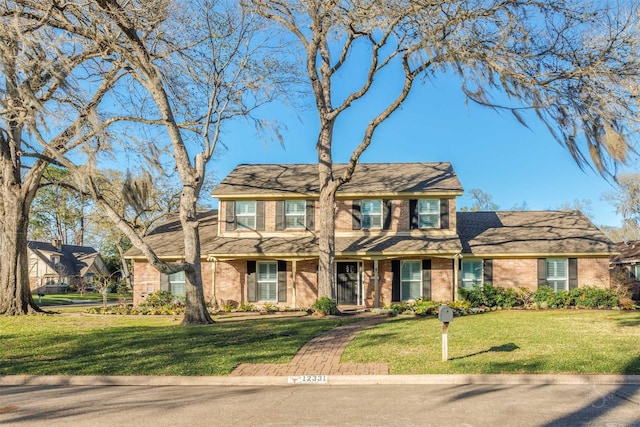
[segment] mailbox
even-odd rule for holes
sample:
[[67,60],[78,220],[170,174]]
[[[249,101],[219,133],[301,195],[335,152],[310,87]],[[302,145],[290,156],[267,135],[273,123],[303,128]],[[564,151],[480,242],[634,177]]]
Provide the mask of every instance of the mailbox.
[[453,321],[453,311],[450,307],[446,305],[442,305],[439,310],[438,317],[441,322],[445,323],[449,323]]

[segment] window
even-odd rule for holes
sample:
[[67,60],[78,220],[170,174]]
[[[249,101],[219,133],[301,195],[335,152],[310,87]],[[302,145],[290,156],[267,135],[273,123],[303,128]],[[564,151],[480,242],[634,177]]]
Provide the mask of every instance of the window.
[[361,205],[362,225],[362,229],[382,228],[382,200],[363,200]]
[[632,267],[632,279],[636,280],[640,280],[640,264],[636,264],[636,265]]
[[402,301],[419,299],[422,295],[422,261],[402,261],[401,266],[401,299]]
[[237,201],[235,204],[237,228],[256,229],[256,201]]
[[186,295],[185,282],[185,274],[184,270],[179,272],[175,273],[169,275],[169,289],[171,293],[176,296],[182,296]]
[[285,225],[287,229],[304,229],[306,222],[306,201],[303,200],[299,201],[291,201],[287,200],[285,203]]
[[472,289],[474,285],[481,286],[483,279],[483,275],[482,260],[463,260],[462,263],[461,279],[462,281],[462,288],[468,289]]
[[419,228],[440,228],[440,201],[437,199],[422,199],[418,201],[418,218]]
[[263,301],[277,301],[277,289],[278,277],[277,262],[257,262],[257,286],[258,300]]
[[558,259],[550,258],[546,260],[546,277],[548,286],[552,287],[556,292],[562,290],[568,290],[568,266],[567,259]]

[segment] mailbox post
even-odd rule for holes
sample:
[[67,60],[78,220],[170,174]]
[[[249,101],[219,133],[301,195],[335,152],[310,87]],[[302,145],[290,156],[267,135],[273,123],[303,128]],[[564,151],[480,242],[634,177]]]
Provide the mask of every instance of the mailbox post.
[[448,358],[448,335],[447,335],[449,323],[453,321],[453,311],[450,307],[446,305],[442,305],[439,309],[438,317],[442,324],[442,360],[447,362]]

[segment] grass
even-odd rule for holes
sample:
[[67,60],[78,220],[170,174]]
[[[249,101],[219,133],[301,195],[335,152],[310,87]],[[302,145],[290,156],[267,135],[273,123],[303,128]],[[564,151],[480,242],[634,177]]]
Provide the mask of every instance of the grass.
[[[66,305],[81,301],[89,301],[98,303],[102,303],[102,294],[95,292],[86,292],[81,295],[80,293],[66,293],[46,294],[40,298],[37,293],[32,295],[34,300],[38,305],[43,307],[59,305]],[[113,293],[109,293],[107,297],[108,302],[115,302],[119,301],[120,295]]]
[[324,331],[347,322],[342,319],[277,319],[224,322],[206,326],[180,326],[180,317],[148,317],[57,315],[50,316],[0,317],[0,375],[24,374],[43,375],[61,374],[84,375],[228,375],[239,363],[287,363],[303,344]]
[[[21,374],[124,375],[228,375],[239,363],[288,363],[306,341],[333,327],[349,322],[348,318],[305,318],[264,319],[220,322],[209,326],[180,326],[181,317],[127,316],[94,316],[70,313],[49,316],[0,317],[0,375]],[[360,334],[345,350],[341,362],[388,362],[391,374],[509,373],[640,374],[640,312],[569,310],[503,311],[456,318],[449,328],[449,361],[441,361],[441,323],[433,318],[399,316]]]
[[456,318],[448,327],[449,361],[442,362],[442,325],[437,319],[400,316],[375,328],[363,332],[348,346],[343,355],[342,362],[378,362],[389,363],[390,374],[436,374],[465,373],[471,374],[524,373],[640,374],[640,312],[561,310],[543,311],[502,311]]

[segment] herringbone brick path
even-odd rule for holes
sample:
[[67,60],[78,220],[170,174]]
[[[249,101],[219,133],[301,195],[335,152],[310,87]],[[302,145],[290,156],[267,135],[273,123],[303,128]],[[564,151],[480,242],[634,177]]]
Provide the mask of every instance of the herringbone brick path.
[[388,375],[388,366],[384,363],[340,363],[340,359],[347,344],[360,332],[365,329],[376,325],[386,320],[386,316],[368,314],[362,316],[362,320],[346,325],[335,328],[311,340],[303,346],[289,364],[241,364],[229,375],[234,376],[279,376],[302,375]]

